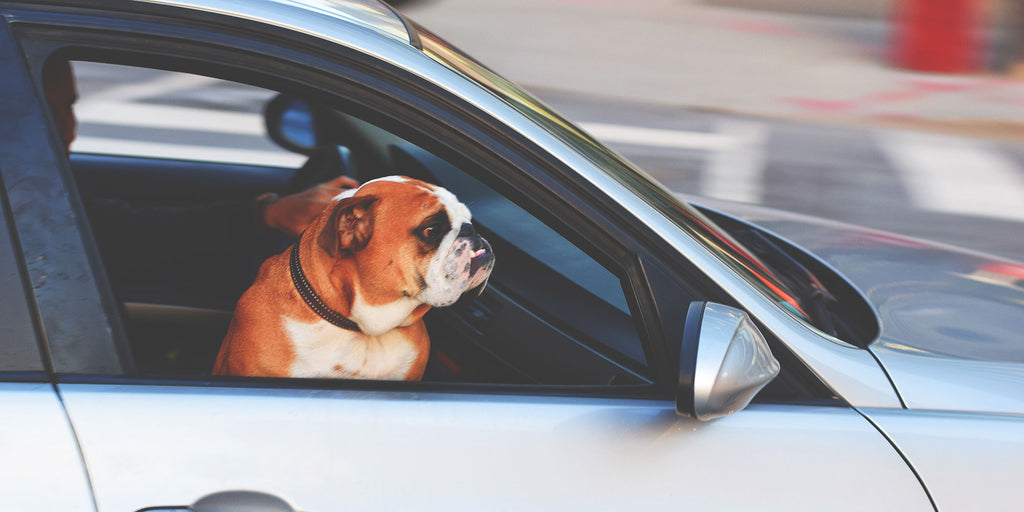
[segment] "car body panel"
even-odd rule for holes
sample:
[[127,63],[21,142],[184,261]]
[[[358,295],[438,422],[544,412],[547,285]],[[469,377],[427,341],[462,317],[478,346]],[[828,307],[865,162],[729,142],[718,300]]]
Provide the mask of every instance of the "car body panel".
[[0,460],[5,461],[0,466],[0,497],[3,509],[28,512],[71,511],[94,511],[91,492],[75,438],[53,386],[48,383],[0,383]]
[[878,425],[908,459],[929,490],[938,510],[945,512],[1000,511],[1020,511],[1020,484],[1024,469],[1024,417],[1016,415],[982,414],[935,411],[902,411],[865,409],[861,411]]
[[711,205],[771,231],[823,260],[859,288],[878,314],[882,333],[869,347],[888,372],[907,407],[914,409],[956,410],[1024,414],[1024,281],[1016,278],[1015,270],[1024,272],[1024,266],[979,253],[826,220],[744,205],[720,203],[699,199],[699,203]]
[[917,409],[955,410],[999,413],[1024,414],[1024,365],[926,356],[918,355],[906,350],[893,350],[886,346],[870,348],[874,352],[892,377],[908,408]]
[[[626,504],[640,510],[658,509],[672,503],[719,510],[782,508],[789,510],[933,510],[914,474],[876,429],[857,413],[845,407],[755,405],[740,413],[708,423],[679,417],[670,401],[591,398],[340,390],[239,389],[65,384],[60,386],[88,462],[100,512],[134,510],[147,506],[188,504],[206,494],[231,489],[257,490],[277,495],[301,510],[478,510],[495,508],[541,510],[619,510]],[[867,475],[888,484],[871,492],[849,493],[850,483]]]

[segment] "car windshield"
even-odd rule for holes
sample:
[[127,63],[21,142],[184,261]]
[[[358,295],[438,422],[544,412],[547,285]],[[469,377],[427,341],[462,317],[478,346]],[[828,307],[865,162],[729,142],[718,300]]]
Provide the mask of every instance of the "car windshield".
[[612,177],[629,188],[699,241],[768,297],[804,320],[811,321],[795,294],[789,290],[779,277],[751,252],[702,213],[677,197],[662,185],[635,168],[609,149],[514,84],[489,69],[420,26],[416,26],[424,52],[435,60],[469,77],[489,90],[573,147],[603,169]]

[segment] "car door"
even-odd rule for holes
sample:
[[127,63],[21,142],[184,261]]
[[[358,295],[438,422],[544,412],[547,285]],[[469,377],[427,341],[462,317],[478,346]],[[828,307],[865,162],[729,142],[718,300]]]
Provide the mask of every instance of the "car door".
[[[708,424],[678,417],[668,400],[590,396],[551,396],[527,390],[499,394],[465,390],[300,389],[277,386],[251,388],[171,385],[63,383],[61,390],[82,443],[100,511],[135,510],[151,506],[186,505],[215,492],[244,489],[277,495],[303,511],[362,510],[612,510],[627,507],[644,510],[674,506],[721,510],[932,510],[918,482],[890,445],[861,417],[847,408],[760,404]],[[871,492],[852,492],[866,473],[878,484]]]
[[[303,511],[406,509],[517,509],[540,510],[686,507],[724,509],[782,508],[796,510],[932,510],[926,494],[906,463],[869,421],[838,400],[761,402],[727,418],[705,423],[678,416],[662,369],[671,366],[656,347],[668,336],[654,320],[653,308],[682,313],[684,304],[659,304],[645,293],[652,287],[637,266],[646,249],[620,227],[611,235],[611,221],[571,189],[558,187],[536,162],[544,153],[495,136],[486,137],[459,112],[479,110],[453,95],[440,104],[403,81],[411,74],[398,71],[372,92],[382,104],[395,103],[387,96],[401,90],[406,107],[420,101],[405,122],[421,122],[439,130],[421,139],[443,149],[447,159],[481,160],[504,174],[505,183],[535,181],[528,194],[507,185],[501,193],[559,235],[576,234],[569,241],[611,275],[646,364],[638,367],[610,351],[583,343],[592,335],[564,324],[542,304],[529,310],[555,328],[544,334],[553,342],[580,342],[581,348],[560,362],[567,367],[600,359],[638,377],[639,381],[538,385],[526,383],[446,382],[401,383],[217,378],[140,373],[115,300],[86,222],[46,222],[38,219],[82,219],[75,183],[51,126],[47,159],[4,184],[15,205],[15,222],[24,260],[46,262],[35,270],[31,298],[53,355],[59,393],[78,438],[98,511],[137,511],[148,507],[183,506],[212,494],[236,489],[277,495]],[[240,48],[261,48],[280,64],[283,56],[264,43],[193,31],[173,57],[180,66],[195,57],[197,73],[214,63],[228,68],[253,65],[249,52],[225,59]],[[52,51],[92,49],[92,40],[79,30],[65,40],[59,31],[23,31],[21,37],[35,71]],[[155,33],[168,38],[176,31],[146,20],[145,35],[131,34],[136,43]],[[76,21],[87,27],[110,28],[102,18],[91,16]],[[884,485],[862,493],[856,488],[867,477]],[[46,187],[11,186],[32,179],[45,180]],[[102,34],[104,49],[118,42],[109,34]],[[349,90],[342,79],[336,81],[336,95]],[[286,82],[295,75],[282,71],[273,79]],[[62,16],[62,26],[75,25],[76,16]],[[371,62],[378,71],[392,69],[390,63]],[[145,44],[135,44],[133,55],[150,51]],[[43,33],[51,46],[37,53]],[[60,228],[67,237],[55,239],[50,230]],[[46,16],[37,13],[32,22],[45,25]],[[129,31],[123,20],[110,29]],[[31,102],[41,114],[43,101]],[[488,120],[479,112],[473,123]]]

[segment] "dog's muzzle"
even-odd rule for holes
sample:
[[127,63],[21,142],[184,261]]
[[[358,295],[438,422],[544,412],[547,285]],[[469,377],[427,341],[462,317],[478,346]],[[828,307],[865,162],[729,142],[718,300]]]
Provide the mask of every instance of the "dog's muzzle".
[[490,245],[483,237],[478,234],[472,224],[468,223],[464,223],[461,227],[457,238],[467,238],[470,244],[471,257],[469,275],[476,276],[479,271],[484,270],[489,272],[493,265],[495,258]]

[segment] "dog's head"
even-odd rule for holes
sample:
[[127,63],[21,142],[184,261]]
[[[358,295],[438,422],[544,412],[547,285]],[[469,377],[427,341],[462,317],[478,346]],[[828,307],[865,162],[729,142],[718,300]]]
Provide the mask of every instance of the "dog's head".
[[352,258],[356,264],[360,288],[370,303],[383,304],[407,296],[430,306],[440,307],[452,304],[466,291],[485,284],[494,265],[494,257],[490,244],[474,230],[469,209],[443,188],[407,177],[393,176],[370,181],[359,188],[341,193],[325,212],[326,220],[321,226],[317,241],[321,249],[333,258]]

